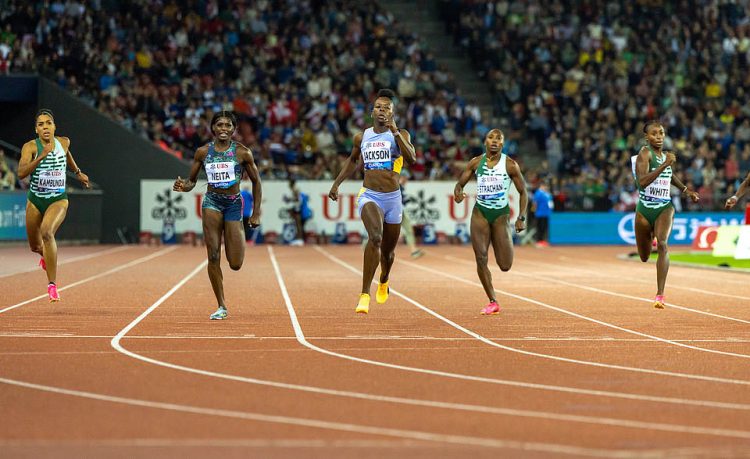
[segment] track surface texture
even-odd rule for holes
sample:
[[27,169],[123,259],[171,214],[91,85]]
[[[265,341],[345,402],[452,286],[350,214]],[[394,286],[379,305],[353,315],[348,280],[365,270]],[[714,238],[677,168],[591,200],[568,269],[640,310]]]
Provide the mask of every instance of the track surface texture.
[[62,302],[50,304],[46,297],[46,279],[32,254],[22,247],[0,247],[0,456],[6,458],[103,457],[261,457],[362,458],[631,457],[750,457],[750,277],[746,274],[672,266],[667,283],[665,310],[651,307],[655,287],[655,265],[618,260],[617,255],[632,250],[625,247],[583,247],[517,248],[512,271],[502,273],[491,258],[493,279],[502,313],[491,317],[478,314],[487,301],[477,277],[470,246],[427,247],[425,256],[413,261],[400,245],[392,273],[390,299],[380,306],[373,297],[369,315],[354,314],[361,282],[362,252],[359,246],[248,247],[243,269],[233,273],[223,261],[228,320],[208,321],[216,306],[206,272],[203,247],[61,247],[58,281]]

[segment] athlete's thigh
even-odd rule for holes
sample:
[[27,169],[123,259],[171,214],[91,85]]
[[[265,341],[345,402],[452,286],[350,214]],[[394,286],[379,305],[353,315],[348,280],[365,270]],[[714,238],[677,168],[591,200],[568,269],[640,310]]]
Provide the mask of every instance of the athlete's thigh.
[[654,233],[658,241],[667,241],[670,235],[672,228],[673,221],[675,210],[671,205],[660,214],[655,221],[654,229]]
[[471,240],[473,249],[476,255],[483,254],[485,257],[491,240],[490,226],[488,221],[484,217],[479,210],[475,207],[472,212],[470,226]]
[[636,211],[634,225],[634,231],[638,253],[642,260],[647,259],[651,253],[653,236],[653,229],[649,221],[643,215]]
[[224,221],[224,245],[227,259],[230,265],[239,264],[244,260],[245,242],[243,226],[243,222],[241,221]]
[[491,241],[496,259],[499,264],[511,264],[514,257],[512,237],[509,222],[509,215],[500,215],[493,223],[491,227]]
[[26,210],[26,230],[28,242],[32,249],[38,249],[42,245],[41,230],[40,232],[43,217],[37,208],[29,201],[27,201]]
[[375,234],[382,236],[384,220],[384,214],[378,205],[373,202],[368,202],[363,205],[361,212],[361,218],[370,238]]
[[221,239],[224,226],[223,214],[221,212],[208,208],[202,208],[202,223],[204,236],[204,240],[209,257],[213,251],[214,253],[220,249]]
[[41,225],[41,230],[42,234],[48,232],[54,235],[64,220],[66,216],[69,202],[66,198],[52,203],[47,209],[43,217]]
[[396,224],[384,223],[382,244],[381,253],[390,253],[394,251],[397,244],[400,236],[401,224]]

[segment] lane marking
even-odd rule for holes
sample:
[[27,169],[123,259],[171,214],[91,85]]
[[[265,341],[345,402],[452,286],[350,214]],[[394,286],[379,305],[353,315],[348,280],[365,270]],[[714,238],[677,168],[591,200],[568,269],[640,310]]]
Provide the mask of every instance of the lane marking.
[[[390,292],[412,304],[418,308],[464,333],[492,346],[513,352],[546,359],[576,364],[641,373],[713,382],[737,385],[750,386],[750,381],[666,371],[632,367],[580,360],[533,352],[502,345],[492,341],[456,323],[410,298],[391,287]],[[472,285],[482,285],[462,278],[444,273],[407,262],[400,261],[409,265],[465,283]],[[361,276],[361,271],[346,263],[322,249],[314,247],[319,251],[334,262]],[[557,308],[535,300],[495,289],[498,292],[540,306],[557,310]]]
[[[59,261],[58,266],[64,265],[70,263],[86,260],[113,253],[115,253],[133,248],[134,246],[127,245],[96,251],[89,254],[77,256],[72,258]],[[23,270],[10,273],[0,274],[0,279],[20,274],[23,274],[36,271],[41,269],[38,265],[33,268],[30,268]]]
[[[137,259],[127,263],[103,272],[75,282],[63,287],[59,287],[57,290],[61,292],[68,289],[109,275],[142,263],[150,260],[175,250],[179,247],[174,247],[166,248],[152,254]],[[44,294],[22,302],[0,309],[0,314],[20,307],[38,300],[48,298],[48,294]]]

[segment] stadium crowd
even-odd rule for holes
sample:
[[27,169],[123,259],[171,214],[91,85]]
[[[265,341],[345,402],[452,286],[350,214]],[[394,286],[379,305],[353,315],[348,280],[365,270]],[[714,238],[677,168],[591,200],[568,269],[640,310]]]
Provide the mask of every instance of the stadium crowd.
[[[263,178],[332,179],[351,147],[351,135],[369,123],[369,103],[379,87],[393,87],[400,96],[398,124],[411,131],[419,160],[411,172],[413,179],[453,179],[468,159],[480,153],[490,117],[460,95],[453,77],[441,68],[424,42],[375,2],[362,3],[327,0],[226,1],[218,0],[47,0],[43,1],[7,0],[0,14],[0,73],[40,71],[83,100],[171,154],[186,158],[209,137],[207,122],[216,110],[233,110],[240,116],[239,139],[254,151]],[[666,148],[677,152],[682,179],[701,193],[700,209],[717,207],[750,167],[750,102],[744,88],[749,86],[750,23],[742,2],[682,0],[678,2],[582,0],[518,1],[441,0],[446,29],[492,85],[495,115],[504,121],[507,153],[516,156],[522,137],[529,136],[548,159],[526,174],[533,189],[542,181],[550,182],[557,209],[632,210],[636,201],[629,159],[642,142],[642,121],[659,117],[668,133]]]

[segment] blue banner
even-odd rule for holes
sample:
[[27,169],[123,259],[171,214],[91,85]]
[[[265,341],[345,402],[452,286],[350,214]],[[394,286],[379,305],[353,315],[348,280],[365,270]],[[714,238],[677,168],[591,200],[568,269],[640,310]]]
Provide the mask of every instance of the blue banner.
[[[555,244],[573,244],[604,245],[635,244],[634,227],[634,221],[635,213],[601,212],[562,212],[552,214],[550,218],[550,243]],[[745,214],[734,212],[686,212],[675,214],[673,226],[669,241],[670,244],[690,244],[695,236],[700,225],[742,225]]]
[[26,194],[23,192],[0,192],[0,240],[26,240],[25,222],[26,210]]

